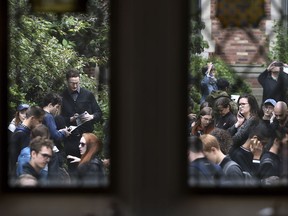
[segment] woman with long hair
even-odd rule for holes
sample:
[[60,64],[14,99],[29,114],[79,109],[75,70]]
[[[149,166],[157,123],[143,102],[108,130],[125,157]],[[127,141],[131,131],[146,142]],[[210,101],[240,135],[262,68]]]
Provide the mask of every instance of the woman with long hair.
[[245,143],[249,136],[249,132],[259,123],[259,108],[258,103],[255,97],[251,94],[244,94],[239,97],[238,102],[238,108],[239,106],[237,117],[237,122],[232,126],[228,129],[228,130],[231,135],[233,140],[233,144],[231,149],[229,153],[234,152],[235,148],[239,147]]
[[195,122],[192,123],[192,126],[191,135],[199,136],[203,134],[207,134],[211,132],[214,128],[213,113],[213,109],[210,107],[205,107],[200,110],[199,115]]
[[79,158],[69,155],[66,158],[74,160],[70,163],[79,162],[77,170],[77,176],[79,181],[78,183],[83,186],[103,186],[107,185],[107,177],[105,173],[105,169],[102,161],[100,158],[100,153],[102,148],[102,144],[100,140],[97,136],[92,133],[83,133],[79,143],[79,147],[81,158]]

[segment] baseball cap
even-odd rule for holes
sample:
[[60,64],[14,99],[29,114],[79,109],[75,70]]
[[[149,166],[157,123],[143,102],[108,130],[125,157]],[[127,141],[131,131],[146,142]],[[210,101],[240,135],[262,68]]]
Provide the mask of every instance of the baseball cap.
[[30,106],[27,104],[21,104],[17,107],[17,111],[21,111],[25,109],[28,109]]
[[264,101],[264,104],[270,103],[273,107],[274,106],[276,105],[276,101],[273,99],[268,99]]

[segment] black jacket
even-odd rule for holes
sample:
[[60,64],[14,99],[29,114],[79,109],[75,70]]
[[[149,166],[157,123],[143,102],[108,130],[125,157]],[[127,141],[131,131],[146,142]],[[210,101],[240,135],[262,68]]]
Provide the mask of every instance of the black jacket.
[[262,102],[263,102],[267,99],[271,98],[277,101],[285,101],[285,81],[286,77],[285,76],[286,74],[280,71],[279,76],[277,81],[275,80],[271,77],[271,73],[266,69],[265,71],[261,73],[258,77],[258,81],[261,85],[263,89],[263,95]]
[[20,124],[16,129],[11,138],[9,144],[9,173],[10,177],[15,177],[16,173],[16,163],[19,155],[22,149],[28,146],[29,146],[31,129],[21,124]]
[[74,116],[75,113],[81,114],[85,112],[86,111],[90,114],[94,114],[94,119],[91,121],[87,122],[80,127],[78,132],[81,134],[87,132],[92,132],[94,128],[94,123],[102,121],[102,112],[92,92],[84,88],[80,88],[80,91],[76,100],[77,101],[74,101],[68,89],[65,90],[62,95],[62,107],[61,114],[64,118],[66,123],[66,126],[75,125],[77,124],[74,121],[73,125],[70,121],[70,117]]
[[212,163],[205,157],[201,158],[199,158],[189,163],[188,170],[189,179],[188,181],[190,186],[200,186],[198,185],[206,186],[219,185],[223,176],[223,172],[220,166]]
[[80,186],[105,186],[107,183],[107,178],[105,174],[104,166],[102,162],[99,157],[95,156],[93,159],[86,163],[81,164],[79,165],[77,170],[79,183]]

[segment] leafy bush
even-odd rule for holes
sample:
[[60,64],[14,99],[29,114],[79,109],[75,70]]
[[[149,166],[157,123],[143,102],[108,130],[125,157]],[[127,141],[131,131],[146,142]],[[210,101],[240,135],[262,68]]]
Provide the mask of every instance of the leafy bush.
[[238,76],[235,70],[234,70],[230,67],[224,61],[217,57],[214,57],[206,59],[201,56],[197,55],[192,55],[192,57],[190,61],[190,64],[189,71],[194,79],[194,84],[192,88],[190,90],[188,94],[190,95],[195,103],[194,110],[192,110],[196,113],[199,111],[201,94],[200,91],[200,84],[203,77],[202,72],[202,67],[206,66],[208,62],[213,62],[217,72],[215,77],[221,78],[219,77],[224,78],[228,80],[230,84],[230,88],[229,93],[231,94],[235,94],[240,95],[244,93],[251,93],[251,89],[249,85],[242,78]]
[[[30,8],[28,0],[9,0],[10,30],[9,39],[9,70],[8,74],[9,80],[9,111],[10,109],[9,119],[11,119],[19,103],[27,103],[31,105],[41,104],[43,96],[50,92],[54,92],[60,94],[66,86],[65,71],[70,68],[77,68],[81,73],[81,86],[86,88],[93,92],[103,113],[103,117],[104,123],[109,117],[109,88],[107,84],[100,83],[101,89],[96,84],[96,79],[88,76],[83,72],[83,68],[89,63],[95,63],[104,68],[108,68],[109,52],[109,45],[108,41],[109,25],[108,1],[104,0],[93,0],[89,1],[89,11],[85,14],[70,14],[60,15],[49,13],[42,13],[32,14]],[[94,132],[100,139],[104,139],[103,122],[95,125]]]
[[288,27],[284,25],[283,26],[283,21],[278,21],[274,23],[274,27],[273,27],[275,35],[276,35],[276,41],[273,45],[269,51],[269,57],[271,61],[277,60],[283,62],[288,63],[288,48],[287,50],[288,44]]
[[216,69],[217,73],[216,77],[224,78],[228,80],[230,84],[230,94],[234,94],[251,93],[250,86],[242,78],[238,76],[235,70],[234,70],[222,60],[218,57],[212,57],[207,59],[200,55],[204,50],[204,49],[209,47],[207,42],[203,40],[203,36],[201,34],[201,30],[205,28],[205,24],[200,18],[197,14],[191,18],[190,24],[189,47],[189,75],[191,75],[193,79],[193,85],[188,88],[188,96],[193,99],[194,105],[193,112],[196,113],[199,111],[201,94],[200,91],[200,87],[201,81],[203,77],[202,72],[202,68],[207,65],[208,62],[213,62]]
[[[40,104],[44,95],[50,92],[61,93],[66,86],[65,77],[65,71],[69,68],[77,68],[81,73],[81,85],[94,92],[95,96],[102,95],[108,96],[108,86],[104,87],[101,93],[97,91],[95,79],[89,77],[83,73],[83,67],[89,62],[94,62],[103,67],[107,67],[109,54],[108,39],[108,6],[106,1],[102,0],[94,0],[89,2],[92,9],[97,9],[98,17],[91,11],[87,14],[70,14],[60,15],[45,13],[31,14],[28,0],[9,0],[10,31],[9,38],[9,70],[8,74],[9,80],[9,102],[10,118],[14,113],[16,107],[19,103]],[[107,117],[109,112],[108,105],[108,98],[104,99],[103,96],[99,105]]]

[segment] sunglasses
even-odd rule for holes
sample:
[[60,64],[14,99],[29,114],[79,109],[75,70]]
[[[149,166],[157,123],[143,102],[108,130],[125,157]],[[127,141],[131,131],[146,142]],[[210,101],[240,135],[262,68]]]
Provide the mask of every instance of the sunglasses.
[[86,145],[86,143],[80,142],[81,147],[87,146]]

